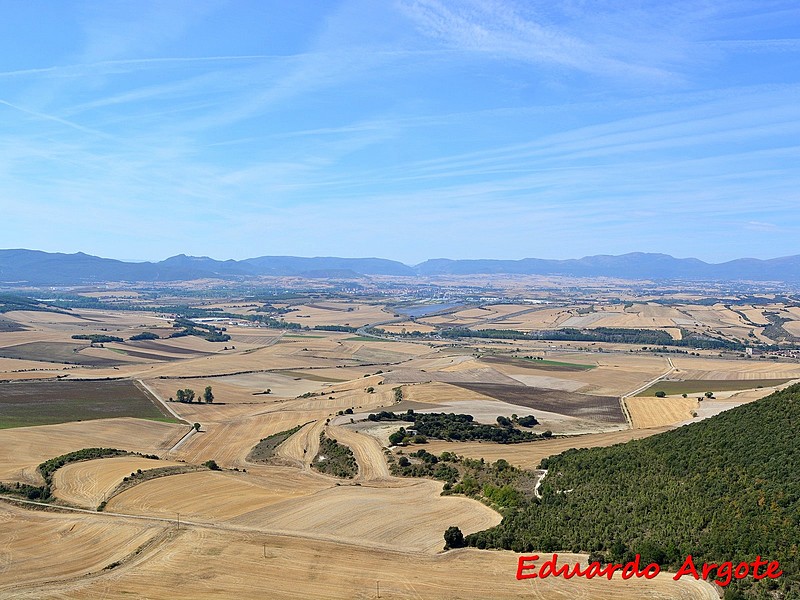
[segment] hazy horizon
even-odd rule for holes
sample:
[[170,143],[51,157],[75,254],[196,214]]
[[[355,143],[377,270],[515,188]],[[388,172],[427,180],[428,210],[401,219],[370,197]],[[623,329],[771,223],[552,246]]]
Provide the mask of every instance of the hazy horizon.
[[0,251],[14,250],[35,251],[69,255],[84,254],[100,258],[130,263],[156,263],[180,256],[191,258],[211,259],[217,261],[226,261],[230,260],[239,261],[267,256],[276,257],[306,258],[377,259],[397,262],[410,267],[414,267],[427,261],[438,260],[449,260],[453,261],[476,260],[516,261],[529,259],[540,260],[558,260],[562,261],[577,260],[599,256],[611,256],[616,257],[634,254],[663,255],[679,260],[696,259],[711,265],[715,265],[736,260],[774,260],[799,256],[800,254],[775,256],[760,258],[749,256],[740,256],[724,261],[709,261],[697,256],[676,256],[661,252],[654,252],[634,251],[618,254],[599,253],[579,256],[569,256],[553,258],[547,258],[536,256],[528,256],[520,258],[492,257],[464,258],[445,256],[432,256],[417,262],[407,262],[390,256],[370,255],[357,256],[353,255],[316,255],[274,254],[245,256],[241,258],[235,258],[224,256],[194,255],[183,252],[152,259],[125,258],[106,254],[94,254],[79,250],[74,252],[48,251],[31,248],[0,248]]

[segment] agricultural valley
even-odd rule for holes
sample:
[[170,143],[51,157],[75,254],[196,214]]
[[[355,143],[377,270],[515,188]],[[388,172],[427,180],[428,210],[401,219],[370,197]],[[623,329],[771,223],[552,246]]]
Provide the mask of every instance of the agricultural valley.
[[[185,598],[647,599],[798,598],[798,458],[794,449],[800,394],[800,295],[789,286],[494,274],[358,275],[328,273],[314,277],[290,275],[166,282],[98,282],[51,286],[6,286],[0,294],[0,593],[2,599]],[[553,554],[568,564],[627,560],[638,554],[663,566],[656,579],[516,579],[519,553]],[[672,576],[688,552],[708,561],[780,559],[787,574],[778,580],[736,581],[729,586]]]

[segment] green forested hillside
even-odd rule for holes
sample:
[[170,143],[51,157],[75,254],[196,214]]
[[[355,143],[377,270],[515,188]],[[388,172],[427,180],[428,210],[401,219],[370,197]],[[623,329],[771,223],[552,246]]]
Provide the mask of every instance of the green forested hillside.
[[652,437],[611,447],[569,451],[542,462],[548,472],[542,487],[542,499],[507,512],[499,527],[467,536],[467,544],[483,548],[505,548],[520,552],[567,550],[593,552],[615,563],[639,553],[645,561],[654,561],[674,569],[691,553],[697,562],[751,561],[758,555],[770,560],[779,560],[785,575],[778,580],[755,583],[748,579],[727,588],[726,598],[800,598],[800,437],[800,385],[795,385],[761,400],[723,413],[713,418]]

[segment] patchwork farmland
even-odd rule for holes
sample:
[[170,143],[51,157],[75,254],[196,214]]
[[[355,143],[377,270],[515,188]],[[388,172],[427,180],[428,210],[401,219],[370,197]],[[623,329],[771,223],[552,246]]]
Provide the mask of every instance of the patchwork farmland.
[[[529,597],[533,588],[515,580],[516,554],[509,551],[452,550],[442,554],[444,530],[455,525],[466,535],[500,524],[500,511],[465,495],[442,496],[443,481],[393,476],[392,465],[421,449],[535,469],[543,459],[572,448],[603,447],[653,435],[754,400],[800,376],[800,366],[790,361],[747,363],[713,355],[675,356],[673,370],[664,356],[609,344],[602,349],[544,341],[476,339],[456,342],[434,338],[444,325],[500,328],[503,323],[576,323],[576,312],[502,304],[395,322],[379,333],[354,328],[393,319],[393,310],[382,303],[309,300],[291,305],[285,320],[311,329],[256,328],[230,316],[230,341],[217,344],[196,336],[171,337],[170,321],[154,321],[151,312],[74,311],[70,314],[13,311],[4,315],[0,336],[0,454],[0,526],[10,537],[4,551],[11,569],[0,571],[0,596],[18,598],[85,598],[145,594],[152,598],[198,597],[196,580],[214,588],[214,597],[240,597],[244,593],[282,598],[314,593],[324,581],[329,598],[371,597],[379,584],[382,597],[481,598]],[[434,439],[390,449],[390,437],[408,422],[369,422],[368,415],[381,410],[465,414],[486,425],[533,415],[539,422],[528,430],[552,438],[514,444]],[[542,580],[535,593],[546,598],[716,598],[711,585],[661,576],[651,583]],[[37,465],[49,459],[89,447],[116,448],[157,458],[132,455],[70,463],[56,469],[48,490],[51,512],[31,511],[22,492],[44,486]],[[353,479],[340,479],[312,469],[321,434],[352,450],[358,469]],[[177,402],[177,390],[192,389],[199,399],[207,387],[213,389],[213,402]],[[623,323],[642,324],[635,319],[669,319],[675,315],[640,309]],[[66,555],[46,573],[36,547]],[[71,339],[73,335],[117,335],[123,342],[96,343]],[[211,306],[247,317],[246,302],[218,302]],[[701,403],[680,393],[710,387],[718,396]],[[312,579],[307,563],[322,553],[328,558]],[[144,330],[160,339],[129,340]],[[645,396],[659,389],[668,393],[664,399]],[[620,319],[623,313],[607,311],[602,317]]]

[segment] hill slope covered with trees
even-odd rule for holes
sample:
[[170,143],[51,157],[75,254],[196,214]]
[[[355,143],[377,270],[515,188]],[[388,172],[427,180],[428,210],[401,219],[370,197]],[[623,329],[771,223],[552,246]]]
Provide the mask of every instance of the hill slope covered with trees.
[[712,418],[659,435],[610,447],[568,451],[543,461],[542,468],[549,469],[542,486],[542,498],[507,511],[500,526],[467,536],[466,544],[483,548],[503,548],[518,551],[584,551],[610,562],[621,562],[641,553],[643,563],[655,562],[675,570],[690,553],[697,563],[754,560],[757,555],[780,562],[784,574],[780,579],[757,582],[747,578],[726,588],[726,598],[800,598],[800,443],[800,385],[794,385],[756,402],[742,406]]

